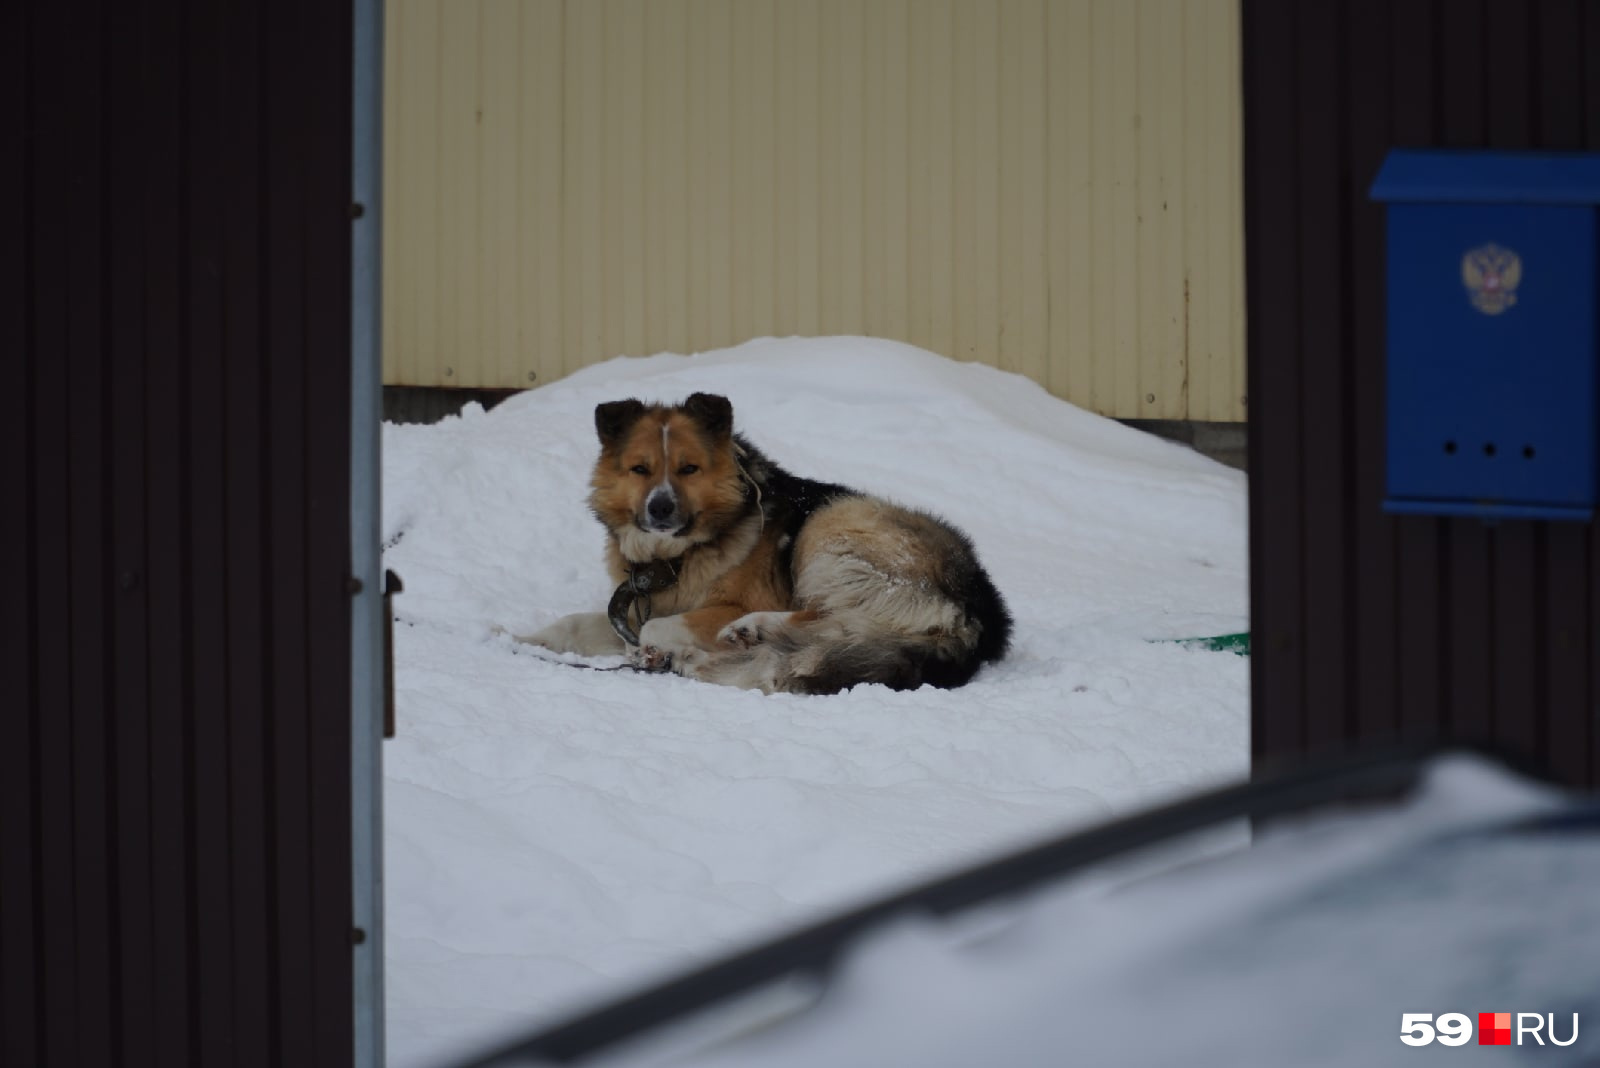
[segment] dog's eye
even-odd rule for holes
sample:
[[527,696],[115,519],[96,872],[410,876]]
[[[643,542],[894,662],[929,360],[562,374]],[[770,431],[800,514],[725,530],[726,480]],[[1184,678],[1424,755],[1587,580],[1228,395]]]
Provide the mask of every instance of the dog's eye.
[[632,473],[642,476],[648,476],[650,473],[650,469],[645,465],[639,464],[633,466],[631,469]]
[[696,473],[700,468],[694,464],[686,464],[679,468],[678,474],[683,475],[690,475]]

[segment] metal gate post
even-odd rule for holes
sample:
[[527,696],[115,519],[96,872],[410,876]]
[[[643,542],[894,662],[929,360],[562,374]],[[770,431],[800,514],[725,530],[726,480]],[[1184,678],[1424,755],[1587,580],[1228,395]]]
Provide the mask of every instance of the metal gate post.
[[354,1024],[356,1068],[381,1068],[385,1061],[382,821],[382,742],[386,688],[382,635],[380,436],[381,416],[381,221],[383,38],[384,0],[355,0],[353,98],[351,393],[352,741]]

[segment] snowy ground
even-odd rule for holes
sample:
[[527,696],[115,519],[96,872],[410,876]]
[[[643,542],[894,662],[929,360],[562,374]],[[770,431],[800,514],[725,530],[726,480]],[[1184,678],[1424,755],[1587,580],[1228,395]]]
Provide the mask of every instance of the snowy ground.
[[[1244,475],[1056,400],[1026,379],[888,342],[837,338],[753,342],[724,352],[610,361],[500,405],[431,427],[384,427],[386,565],[403,575],[396,638],[399,737],[386,745],[389,1062],[399,1068],[426,1065],[849,902],[1065,827],[1138,808],[1178,791],[1244,775],[1247,765],[1248,661],[1154,640],[1248,629]],[[670,402],[700,389],[729,395],[739,429],[794,473],[841,482],[939,512],[969,532],[1018,621],[1012,656],[960,691],[900,693],[867,686],[836,697],[765,696],[661,676],[589,671],[545,661],[491,633],[495,624],[526,633],[567,612],[601,609],[610,591],[600,558],[602,531],[585,509],[595,403],[630,396]]]

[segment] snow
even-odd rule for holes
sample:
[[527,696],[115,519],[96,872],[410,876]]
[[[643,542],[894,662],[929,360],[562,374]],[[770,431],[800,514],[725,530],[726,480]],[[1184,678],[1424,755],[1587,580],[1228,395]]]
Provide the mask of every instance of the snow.
[[[395,633],[398,736],[385,747],[389,1063],[399,1068],[432,1064],[882,891],[1016,845],[1246,773],[1248,757],[1248,660],[1161,641],[1248,629],[1245,477],[1192,452],[1065,404],[1025,378],[877,339],[758,340],[720,352],[612,360],[484,411],[475,406],[436,426],[384,426],[385,563],[404,577]],[[961,690],[899,693],[868,685],[834,697],[765,696],[664,676],[555,664],[493,631],[529,632],[569,612],[601,610],[611,591],[601,563],[602,530],[585,509],[596,403],[629,396],[673,402],[699,389],[731,397],[738,428],[783,467],[938,512],[968,532],[1017,619],[1012,655]]]
[[1561,798],[1474,759],[1453,758],[1436,763],[1415,798],[1392,812],[1323,814],[1272,828],[1249,852],[1119,886],[1097,879],[1059,882],[982,914],[941,923],[913,915],[870,932],[848,949],[833,981],[821,989],[789,986],[786,997],[753,997],[686,1019],[593,1061],[614,1068],[693,1063],[698,1068],[842,1068],[1096,1065],[1371,1066],[1460,1061],[1448,1045],[1414,1048],[1398,1040],[1402,1013],[1463,1013],[1476,1026],[1480,1010],[1553,1015],[1565,1049],[1543,1044],[1533,1056],[1542,1065],[1593,1065],[1600,1056],[1594,1016],[1600,1005],[1600,837],[1595,830],[1505,830],[1564,811]]

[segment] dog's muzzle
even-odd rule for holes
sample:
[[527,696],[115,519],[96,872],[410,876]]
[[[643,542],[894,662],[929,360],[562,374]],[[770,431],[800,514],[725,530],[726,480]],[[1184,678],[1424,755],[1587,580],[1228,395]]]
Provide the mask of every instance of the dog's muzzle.
[[640,525],[649,532],[665,534],[673,532],[683,524],[679,511],[679,503],[675,493],[670,488],[657,487],[646,497],[644,511],[644,522]]

